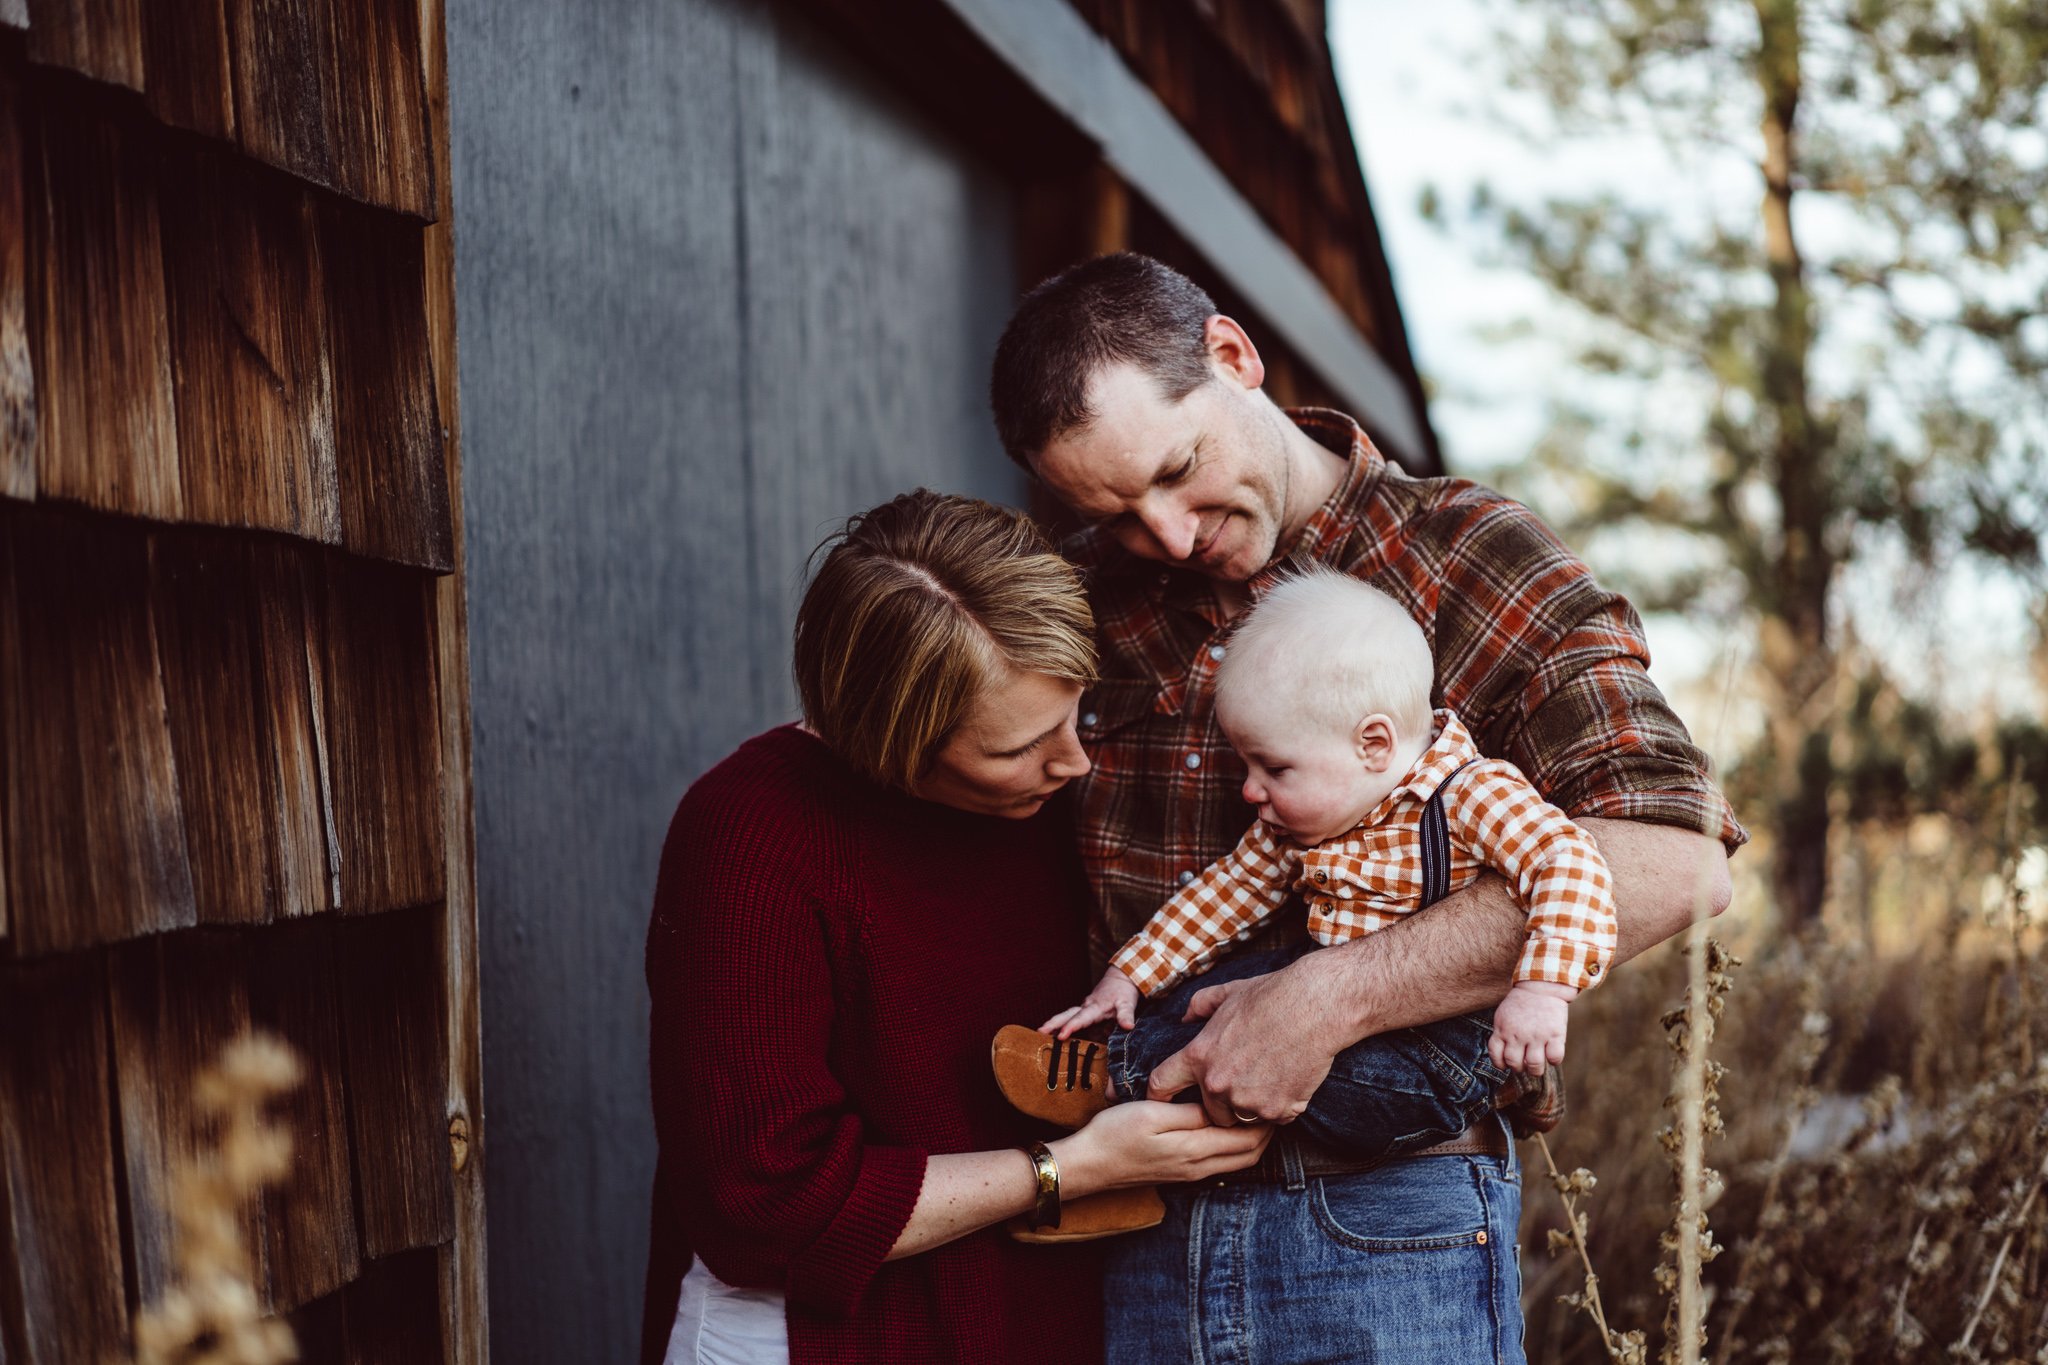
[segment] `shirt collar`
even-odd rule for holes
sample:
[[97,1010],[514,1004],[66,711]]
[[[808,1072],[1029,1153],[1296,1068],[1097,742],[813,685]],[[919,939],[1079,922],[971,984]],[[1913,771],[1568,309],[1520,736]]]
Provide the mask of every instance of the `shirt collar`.
[[1336,486],[1285,551],[1250,581],[1254,596],[1259,596],[1281,578],[1313,564],[1337,564],[1357,525],[1357,511],[1386,475],[1387,462],[1356,421],[1342,412],[1320,408],[1285,409],[1286,415],[1306,434],[1346,460],[1346,470]]

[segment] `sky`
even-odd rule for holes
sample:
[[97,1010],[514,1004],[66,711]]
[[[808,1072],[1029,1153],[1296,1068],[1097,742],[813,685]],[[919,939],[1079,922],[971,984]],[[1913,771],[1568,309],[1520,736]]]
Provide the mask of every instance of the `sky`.
[[[1604,191],[1717,217],[1754,219],[1761,186],[1752,167],[1731,156],[1686,165],[1651,134],[1532,146],[1497,116],[1515,97],[1501,89],[1491,27],[1502,10],[1497,0],[1329,0],[1330,44],[1413,349],[1432,391],[1431,412],[1452,472],[1486,482],[1522,460],[1545,427],[1547,398],[1577,383],[1566,340],[1580,328],[1578,317],[1526,274],[1485,263],[1479,246],[1425,220],[1418,206],[1425,185],[1435,187],[1452,218],[1482,180],[1507,201],[1531,203]],[[1898,566],[1870,564],[1844,586],[1861,635],[1899,677],[1960,712],[2016,710],[2042,702],[2022,662],[2030,639],[2022,597],[2010,583],[1963,577],[1917,614],[1891,611],[1882,588]],[[1721,721],[1699,715],[1721,693],[1734,643],[1676,617],[1648,621],[1654,676],[1674,698],[1688,697],[1695,734],[1726,759],[1741,735],[1713,736]],[[1503,341],[1501,329],[1526,322],[1519,340]],[[1598,572],[1599,547],[1582,547]]]

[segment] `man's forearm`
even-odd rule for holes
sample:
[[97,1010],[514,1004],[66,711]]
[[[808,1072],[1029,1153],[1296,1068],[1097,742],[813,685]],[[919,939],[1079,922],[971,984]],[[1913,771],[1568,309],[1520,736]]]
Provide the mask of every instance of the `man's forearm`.
[[[1506,993],[1528,932],[1526,915],[1502,877],[1489,873],[1428,909],[1353,942],[1306,956],[1290,970],[1316,978],[1316,989],[1341,1016],[1351,1041],[1496,1005]],[[1714,838],[1677,827],[1590,817],[1579,822],[1598,843],[1613,875],[1618,935],[1616,966],[1682,930],[1699,913],[1720,914],[1730,897],[1725,851]]]

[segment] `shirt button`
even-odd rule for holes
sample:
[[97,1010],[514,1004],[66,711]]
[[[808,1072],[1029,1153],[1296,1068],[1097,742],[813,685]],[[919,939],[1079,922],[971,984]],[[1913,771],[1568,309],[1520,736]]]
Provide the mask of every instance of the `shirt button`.
[[1314,880],[1319,884],[1327,882],[1327,871],[1319,870],[1314,873]]
[[1159,585],[1164,586],[1170,583],[1171,579],[1170,573],[1166,572],[1161,572],[1156,579]]
[[1190,870],[1182,870],[1177,877],[1177,884],[1184,886],[1188,885],[1194,879],[1194,873]]
[[1097,713],[1091,711],[1083,714],[1081,717],[1081,724],[1088,726],[1095,726],[1098,722],[1098,717]]
[[1201,757],[1199,753],[1190,752],[1185,757],[1184,761],[1186,768],[1191,770],[1198,769],[1201,765]]
[[1208,654],[1212,661],[1221,661],[1225,656],[1226,651],[1224,646],[1219,645],[1209,647]]

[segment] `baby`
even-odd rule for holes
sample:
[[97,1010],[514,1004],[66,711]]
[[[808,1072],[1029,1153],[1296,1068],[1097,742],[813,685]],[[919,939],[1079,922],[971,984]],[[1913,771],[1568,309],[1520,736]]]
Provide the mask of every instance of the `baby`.
[[[1590,837],[1506,762],[1482,757],[1454,712],[1429,708],[1434,664],[1423,633],[1393,598],[1343,573],[1318,568],[1281,582],[1265,595],[1232,639],[1216,680],[1217,721],[1250,770],[1242,792],[1260,816],[1238,845],[1183,888],[1121,949],[1087,999],[1031,1031],[1014,1027],[998,1038],[995,1061],[1006,1096],[1037,1116],[1076,1125],[1114,1098],[1144,1097],[1152,1068],[1192,1041],[1205,1022],[1183,1020],[1187,1000],[1201,987],[1277,970],[1305,952],[1364,936],[1466,885],[1487,867],[1503,875],[1528,917],[1529,934],[1509,992],[1494,1011],[1374,1037],[1344,1050],[1296,1123],[1296,1131],[1367,1159],[1417,1149],[1459,1132],[1493,1108],[1495,1090],[1517,1069],[1537,1076],[1564,1056],[1568,1003],[1607,972],[1616,940],[1608,867]],[[1277,911],[1295,890],[1308,900],[1311,944],[1274,953],[1239,954],[1203,979],[1187,980]],[[1070,1036],[1110,1018],[1119,1026],[1102,1052],[1106,1083],[1087,1083],[1073,1055],[1085,1047],[1092,1075],[1097,1045]]]

